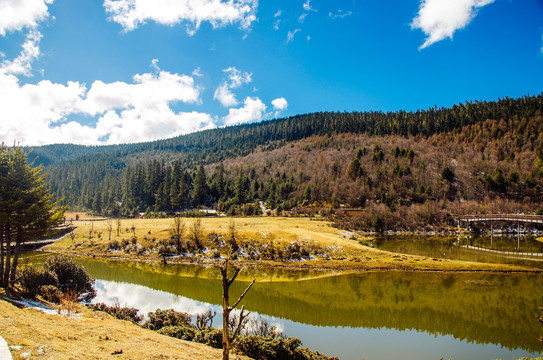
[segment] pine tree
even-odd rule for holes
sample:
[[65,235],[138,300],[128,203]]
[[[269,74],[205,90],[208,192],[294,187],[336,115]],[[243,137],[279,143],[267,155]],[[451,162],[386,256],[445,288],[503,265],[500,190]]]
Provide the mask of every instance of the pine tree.
[[192,194],[193,204],[195,206],[200,206],[204,204],[206,200],[208,192],[208,186],[207,186],[205,170],[203,166],[204,165],[200,165],[194,179],[194,185]]
[[[15,277],[21,245],[26,241],[43,235],[52,228],[59,225],[62,221],[65,209],[52,202],[53,195],[45,187],[45,178],[41,167],[34,168],[27,161],[28,153],[24,152],[22,148],[16,148],[8,149],[1,146],[0,151],[0,249],[1,256],[0,267],[0,283],[3,288],[13,284]],[[15,248],[12,255],[12,244],[15,240]]]

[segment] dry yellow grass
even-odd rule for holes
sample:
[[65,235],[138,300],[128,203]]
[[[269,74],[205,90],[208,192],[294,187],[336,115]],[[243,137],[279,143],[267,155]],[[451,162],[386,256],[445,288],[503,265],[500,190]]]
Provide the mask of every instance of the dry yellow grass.
[[[331,222],[304,218],[282,217],[252,217],[240,218],[218,217],[200,218],[204,236],[215,233],[227,236],[231,222],[235,223],[238,241],[254,241],[275,246],[283,246],[296,241],[326,249],[330,255],[328,260],[316,260],[297,262],[269,261],[245,261],[246,265],[276,267],[294,269],[300,268],[308,269],[351,271],[368,270],[403,270],[448,271],[535,272],[540,270],[525,267],[500,264],[490,264],[434,259],[417,256],[395,254],[360,245],[360,236],[332,227]],[[161,257],[156,254],[139,255],[120,252],[111,252],[107,250],[109,241],[108,225],[112,227],[111,241],[129,240],[136,235],[138,244],[145,246],[153,246],[153,239],[166,239],[170,237],[169,230],[174,220],[170,219],[122,219],[120,232],[117,236],[117,226],[114,220],[91,221],[87,220],[74,221],[76,228],[74,241],[68,235],[57,243],[47,246],[45,250],[56,252],[66,252],[79,255],[161,261]],[[211,255],[188,258],[176,258],[168,262],[202,261],[213,262]],[[196,219],[184,218],[185,236]],[[92,238],[89,236],[92,227]]]
[[[140,327],[127,321],[118,320],[105,313],[91,310],[78,304],[79,316],[75,317],[56,315],[48,315],[38,310],[25,308],[21,309],[5,301],[0,299],[0,334],[5,339],[9,346],[19,346],[20,350],[11,350],[14,359],[22,359],[22,354],[29,353],[36,359],[166,359],[209,360],[222,359],[222,350],[213,348],[200,344],[181,340],[162,335]],[[241,359],[250,359],[245,356]],[[112,354],[123,350],[118,354]]]

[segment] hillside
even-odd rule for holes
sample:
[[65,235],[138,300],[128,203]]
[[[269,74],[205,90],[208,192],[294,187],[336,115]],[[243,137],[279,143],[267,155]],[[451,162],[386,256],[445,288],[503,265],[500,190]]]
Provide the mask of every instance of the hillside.
[[72,208],[113,215],[150,211],[174,211],[205,205],[232,213],[252,214],[259,211],[259,206],[248,205],[263,200],[269,209],[315,212],[339,204],[367,208],[365,226],[371,226],[377,215],[379,224],[386,227],[413,227],[445,221],[442,210],[453,212],[537,211],[541,208],[543,175],[543,95],[492,102],[467,102],[451,108],[412,112],[317,113],[247,125],[209,130],[161,141],[139,144],[85,148],[66,145],[34,148],[30,157],[38,156],[37,162],[50,165],[48,182],[53,192]]

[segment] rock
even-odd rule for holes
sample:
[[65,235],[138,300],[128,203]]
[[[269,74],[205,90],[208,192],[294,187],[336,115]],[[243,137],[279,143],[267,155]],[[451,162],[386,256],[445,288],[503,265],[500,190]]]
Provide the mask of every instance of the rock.
[[39,348],[37,354],[39,355],[43,355],[45,354],[45,350],[43,348]]
[[20,354],[20,357],[25,359],[30,358],[31,358],[32,354],[30,353],[24,353]]
[[17,345],[16,345],[9,346],[10,349],[14,351],[20,351],[22,348],[22,346]]

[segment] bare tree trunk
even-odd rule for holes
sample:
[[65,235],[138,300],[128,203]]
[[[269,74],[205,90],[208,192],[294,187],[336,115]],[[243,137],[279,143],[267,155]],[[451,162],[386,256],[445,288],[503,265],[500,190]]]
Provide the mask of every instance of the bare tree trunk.
[[229,327],[230,313],[241,301],[255,282],[255,278],[251,283],[231,307],[229,303],[229,288],[235,280],[241,269],[234,267],[234,273],[230,279],[228,277],[228,260],[225,260],[224,264],[221,268],[223,291],[223,360],[229,360],[229,355],[231,344],[240,332],[244,320],[250,313],[244,313],[244,307],[242,307],[238,324],[237,325],[231,337],[229,333]]
[[11,265],[10,267],[11,253],[11,234],[8,225],[6,233],[6,251],[4,269],[3,275],[1,281],[2,279],[2,287],[8,287],[9,283],[9,281],[8,283],[10,273]]
[[116,221],[117,235],[118,236],[120,236],[121,223],[121,219],[119,218],[118,218],[114,221]]
[[22,240],[22,233],[21,229],[17,229],[16,240],[16,245],[13,257],[13,261],[11,267],[11,273],[9,279],[9,284],[7,285],[12,286],[15,282],[16,272],[18,264],[18,260],[20,252],[21,245],[23,241]]
[[5,243],[4,234],[4,227],[2,226],[0,226],[0,285],[2,285],[2,276],[4,272],[4,262],[5,254],[4,241]]

